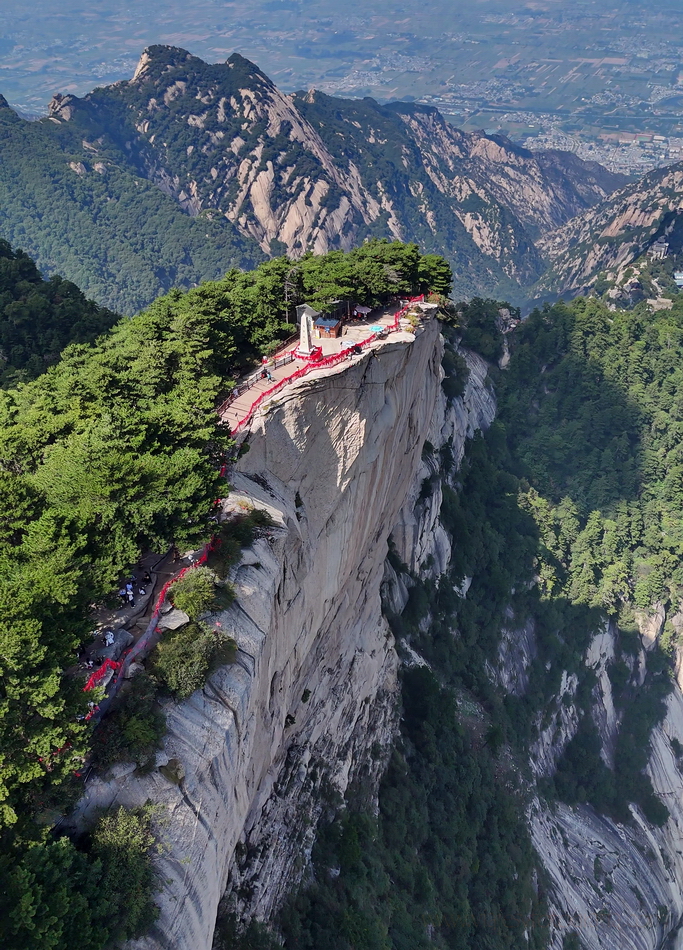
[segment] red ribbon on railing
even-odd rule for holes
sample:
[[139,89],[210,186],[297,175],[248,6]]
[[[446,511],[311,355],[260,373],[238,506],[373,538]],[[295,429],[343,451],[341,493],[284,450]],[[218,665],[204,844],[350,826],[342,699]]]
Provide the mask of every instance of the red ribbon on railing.
[[[131,662],[146,649],[152,635],[156,629],[158,619],[169,588],[195,568],[206,563],[211,552],[220,543],[219,539],[212,538],[194,563],[182,569],[178,574],[167,581],[162,588],[157,598],[156,604],[145,632],[138,642],[129,650],[122,654],[120,663],[109,659],[105,660],[101,667],[92,674],[84,687],[84,691],[89,691],[99,684],[104,677],[108,669],[118,670],[117,676],[110,693],[110,699],[116,694]],[[87,721],[98,711],[99,707],[93,707],[85,717]]]
[[93,672],[87,681],[84,687],[84,691],[89,691],[96,687],[102,680],[109,669],[116,671],[122,664],[107,657],[98,669]]
[[[346,359],[348,355],[347,350],[337,353],[302,368],[278,381],[271,387],[259,395],[249,408],[247,412],[236,424],[231,431],[232,436],[237,434],[242,427],[248,423],[256,410],[266,399],[288,384],[306,375],[313,370],[324,368],[334,365]],[[409,310],[413,304],[424,300],[424,293],[409,300],[408,304],[401,309],[395,314],[393,323],[385,329],[389,332],[395,332],[399,327],[399,321]],[[380,334],[376,333],[356,344],[362,348],[374,342]]]
[[183,578],[193,569],[206,563],[209,555],[216,545],[216,539],[212,539],[205,547],[202,553],[194,563],[184,568],[166,582],[159,593],[156,603],[145,633],[130,651],[126,658],[125,664],[121,664],[116,684],[117,688],[129,664],[148,647],[151,636],[155,631],[161,610],[169,590],[174,584]]

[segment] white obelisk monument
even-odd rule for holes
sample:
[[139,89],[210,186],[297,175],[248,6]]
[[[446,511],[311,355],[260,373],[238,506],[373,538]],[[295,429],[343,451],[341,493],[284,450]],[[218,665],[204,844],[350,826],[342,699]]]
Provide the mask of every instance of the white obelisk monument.
[[299,322],[299,344],[296,350],[296,355],[300,356],[304,359],[311,359],[315,351],[313,343],[313,317],[319,316],[314,310],[305,303],[303,306],[297,307],[297,319]]
[[311,316],[307,313],[302,315],[300,334],[299,350],[303,354],[309,355],[312,350],[312,341],[313,329]]

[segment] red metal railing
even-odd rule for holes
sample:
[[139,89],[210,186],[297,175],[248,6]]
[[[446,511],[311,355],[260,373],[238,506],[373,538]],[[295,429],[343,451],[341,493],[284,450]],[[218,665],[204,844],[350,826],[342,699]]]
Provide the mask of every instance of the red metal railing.
[[137,658],[144,656],[149,649],[151,640],[157,626],[159,616],[170,587],[184,577],[192,570],[206,563],[209,555],[217,543],[215,537],[204,547],[200,556],[193,564],[184,568],[166,582],[159,593],[154,610],[144,634],[132,648],[122,655],[120,663],[107,659],[89,678],[84,687],[84,691],[91,690],[100,683],[109,669],[118,670],[117,675],[110,689],[105,702],[90,710],[86,718],[88,720],[94,716],[100,717],[116,695],[132,662]]
[[217,409],[219,417],[223,413],[232,402],[259,382],[263,377],[264,367],[276,369],[293,361],[295,357],[294,350],[287,351],[286,347],[299,340],[298,334],[289,338],[283,342],[282,347],[285,351],[280,351],[281,355],[276,355],[271,359],[264,358],[264,365],[248,377],[237,384],[230,394]]
[[[286,385],[306,375],[311,371],[332,366],[348,358],[348,351],[341,351],[297,370],[288,376],[278,381],[272,386],[258,396],[256,400],[252,403],[247,412],[236,424],[231,430],[231,434],[236,435],[251,419],[257,408],[268,398],[276,393]],[[382,330],[357,343],[356,346],[364,348],[386,333],[398,330],[400,320],[406,314],[413,304],[424,301],[424,294],[409,299],[409,302],[394,315],[394,322]]]

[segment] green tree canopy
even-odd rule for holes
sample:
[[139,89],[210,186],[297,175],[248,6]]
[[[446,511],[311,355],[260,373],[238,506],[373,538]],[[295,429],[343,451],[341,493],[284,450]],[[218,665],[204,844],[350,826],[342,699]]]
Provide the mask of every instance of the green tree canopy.
[[21,250],[14,251],[7,242],[0,240],[0,386],[6,387],[38,376],[51,364],[56,362],[62,350],[71,342],[92,342],[119,319],[117,315],[87,299],[76,286],[56,275],[48,281],[43,280],[34,262]]

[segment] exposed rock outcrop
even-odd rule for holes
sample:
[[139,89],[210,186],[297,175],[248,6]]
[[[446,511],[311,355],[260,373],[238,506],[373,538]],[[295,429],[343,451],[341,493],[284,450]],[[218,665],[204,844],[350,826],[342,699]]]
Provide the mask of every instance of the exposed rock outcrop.
[[266,253],[286,251],[292,256],[354,246],[370,235],[417,241],[426,249],[444,254],[455,264],[457,292],[472,294],[511,280],[531,284],[547,266],[535,245],[537,238],[600,201],[626,181],[621,177],[562,152],[530,153],[502,137],[456,130],[432,107],[400,103],[385,107],[372,100],[342,100],[314,91],[284,95],[254,64],[234,53],[226,63],[210,65],[176,47],[154,46],[145,51],[132,79],[84,97],[55,96],[49,116],[56,124],[76,121],[112,160],[131,166],[175,199],[189,215],[224,216]]
[[615,658],[615,632],[609,623],[603,632],[593,637],[585,658],[585,665],[596,674],[597,681],[592,693],[593,707],[593,718],[601,740],[601,755],[606,765],[611,768],[614,766],[614,755],[619,723],[619,719],[614,703],[612,687],[608,668]]
[[666,613],[664,607],[661,603],[656,603],[649,612],[643,611],[636,611],[636,617],[644,649],[649,652],[654,648],[663,629],[666,617]]
[[533,622],[529,620],[522,626],[515,625],[512,612],[508,610],[508,619],[510,623],[502,629],[498,653],[498,662],[495,668],[491,666],[490,673],[508,695],[521,696],[526,692],[529,684],[529,668],[537,652]]
[[439,392],[429,428],[425,434],[426,442],[435,450],[422,457],[413,477],[413,482],[392,532],[392,538],[398,555],[412,573],[435,577],[445,572],[450,560],[451,542],[438,519],[443,498],[441,465],[438,452],[447,443],[452,449],[455,472],[461,463],[467,439],[472,438],[477,430],[488,428],[495,416],[496,404],[492,389],[487,384],[487,363],[475,353],[463,352],[470,372],[463,397],[449,402],[443,393]]
[[539,250],[550,261],[551,267],[534,288],[538,298],[547,293],[558,295],[568,293],[578,294],[591,288],[600,273],[622,269],[641,255],[658,236],[665,236],[674,219],[683,212],[683,165],[679,163],[650,173],[636,183],[629,184],[591,210],[580,214],[570,221],[544,236],[539,242]]
[[466,133],[447,123],[436,110],[418,106],[408,107],[401,103],[392,107],[401,115],[424,151],[428,173],[440,189],[447,193],[458,194],[464,200],[479,189],[491,194],[521,222],[532,239],[553,230],[581,212],[585,207],[607,197],[627,182],[623,176],[615,175],[595,163],[586,163],[567,153],[554,151],[532,152],[515,145],[503,136],[489,136],[482,133]]
[[[92,780],[78,814],[82,820],[96,806],[115,802],[133,806],[150,798],[166,806],[166,823],[160,827],[166,848],[157,860],[163,887],[160,896],[161,916],[150,935],[137,945],[146,948],[210,948],[218,903],[227,884],[226,905],[244,916],[269,917],[304,870],[320,813],[353,783],[371,800],[394,736],[397,657],[379,602],[388,538],[395,524],[406,526],[419,480],[425,436],[452,439],[455,456],[461,457],[465,438],[491,419],[496,405],[484,383],[485,365],[473,357],[466,397],[448,407],[440,384],[442,347],[437,321],[428,321],[421,332],[376,345],[363,359],[332,372],[310,375],[265,405],[253,422],[249,452],[240,460],[228,505],[256,504],[270,511],[277,526],[253,545],[234,574],[237,602],[217,619],[239,644],[237,663],[218,672],[186,702],[167,706],[168,730],[158,770],[144,777],[118,768],[109,781]],[[435,525],[438,512],[430,505],[418,522],[394,533],[402,546],[421,539],[421,557],[435,553],[427,525]]]
[[648,769],[655,791],[666,804],[671,816],[664,828],[658,829],[649,824],[635,806],[631,806],[633,821],[628,825],[619,824],[597,814],[588,806],[569,807],[560,803],[551,810],[536,800],[529,811],[534,843],[551,881],[551,949],[561,950],[564,933],[574,930],[587,950],[658,950],[665,946],[673,950],[683,948],[683,936],[679,932],[683,911],[683,805],[681,798],[683,776],[670,739],[683,740],[683,696],[677,688],[668,699],[666,720],[653,731],[651,756]]
[[[575,931],[586,950],[682,950],[683,940],[679,930],[683,914],[683,765],[676,754],[683,742],[683,694],[678,684],[668,698],[666,717],[652,732],[650,758],[647,770],[656,794],[666,804],[671,817],[661,829],[650,824],[637,806],[630,805],[632,820],[627,826],[598,814],[589,806],[548,805],[535,796],[528,811],[532,837],[550,883],[551,950],[562,950],[565,934]],[[607,668],[614,657],[616,632],[613,623],[591,640],[584,662],[596,673],[597,681],[592,693],[592,714],[601,738],[603,760],[611,767],[619,724]],[[552,775],[561,752],[577,730],[579,715],[574,702],[577,676],[564,674],[549,726],[539,729],[539,736],[531,751],[531,766],[537,776]]]

